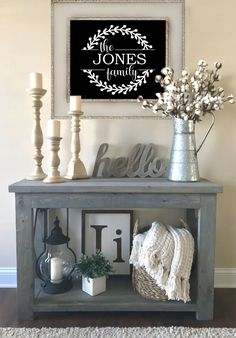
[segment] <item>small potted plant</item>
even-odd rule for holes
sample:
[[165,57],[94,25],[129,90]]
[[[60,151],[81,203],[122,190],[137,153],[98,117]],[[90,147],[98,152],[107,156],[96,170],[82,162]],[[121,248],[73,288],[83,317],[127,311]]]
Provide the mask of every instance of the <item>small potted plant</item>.
[[111,271],[112,273],[112,268],[110,263],[100,251],[96,251],[96,253],[91,256],[83,255],[75,266],[75,274],[78,278],[78,276],[82,276],[82,290],[92,296],[98,295],[106,290],[106,278]]

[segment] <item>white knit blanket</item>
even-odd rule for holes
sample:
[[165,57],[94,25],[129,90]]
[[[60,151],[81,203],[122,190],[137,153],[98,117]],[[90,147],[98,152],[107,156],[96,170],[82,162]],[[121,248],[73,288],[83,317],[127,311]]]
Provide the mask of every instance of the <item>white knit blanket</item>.
[[149,275],[153,277],[159,287],[165,291],[169,300],[182,300],[185,302],[190,301],[189,290],[190,292],[190,286],[189,281],[193,259],[194,247],[194,240],[190,232],[184,228],[178,228],[170,226],[166,226],[157,222],[153,222],[151,228],[143,234],[139,234],[134,237],[132,250],[130,258],[130,263],[137,267],[144,267]]

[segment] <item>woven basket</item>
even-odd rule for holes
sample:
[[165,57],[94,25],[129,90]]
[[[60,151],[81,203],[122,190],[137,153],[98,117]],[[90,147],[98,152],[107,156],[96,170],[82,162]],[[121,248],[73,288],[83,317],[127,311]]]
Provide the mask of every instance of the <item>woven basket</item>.
[[[165,291],[160,288],[156,283],[156,282],[146,271],[143,267],[137,268],[133,267],[132,277],[132,281],[133,287],[140,295],[148,299],[156,300],[161,301],[167,300],[167,297]],[[138,222],[135,223],[133,235],[134,236],[145,231],[149,229],[149,227],[144,227],[140,230]]]
[[167,300],[167,297],[165,291],[160,288],[156,283],[154,279],[148,274],[144,268],[135,268],[133,267],[132,279],[132,283],[134,288],[139,294],[147,299],[149,299],[161,301]]

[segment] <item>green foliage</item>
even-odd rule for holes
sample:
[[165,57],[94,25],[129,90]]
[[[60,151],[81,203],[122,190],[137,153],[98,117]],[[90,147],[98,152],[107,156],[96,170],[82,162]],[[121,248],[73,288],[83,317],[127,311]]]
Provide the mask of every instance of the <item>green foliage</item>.
[[82,275],[89,278],[95,278],[99,277],[106,276],[111,272],[112,272],[112,268],[110,263],[100,251],[95,252],[97,253],[91,256],[83,255],[75,266],[75,268],[74,272],[77,277]]

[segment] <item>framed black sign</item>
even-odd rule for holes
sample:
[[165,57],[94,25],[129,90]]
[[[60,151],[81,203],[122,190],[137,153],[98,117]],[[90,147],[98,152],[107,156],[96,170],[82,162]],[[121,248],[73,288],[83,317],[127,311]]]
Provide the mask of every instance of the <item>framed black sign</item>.
[[154,98],[156,92],[162,89],[154,85],[155,75],[160,74],[161,69],[167,65],[167,39],[168,35],[167,20],[163,19],[108,19],[92,19],[70,19],[69,30],[70,30],[69,47],[69,95],[81,95],[83,99],[102,100],[114,100],[118,99],[125,100],[130,99],[135,101],[140,94],[147,98]]
[[184,0],[51,0],[52,31],[51,40],[52,62],[51,66],[52,86],[52,118],[69,118],[68,114],[70,95],[82,95],[82,118],[156,118],[151,110],[143,110],[141,104],[136,99],[140,94],[146,98],[153,98],[156,92],[160,89],[155,82],[155,75],[159,73],[161,68],[166,65],[170,66],[174,69],[176,77],[180,76],[184,65],[184,17],[185,9]]

